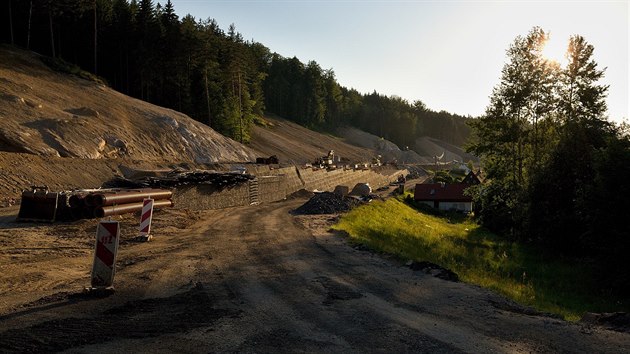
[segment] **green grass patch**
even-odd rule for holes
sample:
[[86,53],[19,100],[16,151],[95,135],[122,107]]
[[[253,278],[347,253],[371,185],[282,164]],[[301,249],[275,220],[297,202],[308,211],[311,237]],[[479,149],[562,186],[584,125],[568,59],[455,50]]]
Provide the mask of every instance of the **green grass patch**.
[[586,312],[628,311],[628,304],[595,291],[593,283],[589,281],[594,276],[587,265],[550,257],[531,247],[505,241],[462,215],[431,215],[421,212],[406,204],[402,199],[391,198],[385,201],[374,201],[367,205],[356,208],[343,216],[333,228],[347,232],[354,243],[360,243],[374,250],[395,255],[403,260],[427,261],[438,264],[457,273],[462,281],[488,288],[527,306],[531,306],[541,311],[557,314],[568,320],[576,321]]

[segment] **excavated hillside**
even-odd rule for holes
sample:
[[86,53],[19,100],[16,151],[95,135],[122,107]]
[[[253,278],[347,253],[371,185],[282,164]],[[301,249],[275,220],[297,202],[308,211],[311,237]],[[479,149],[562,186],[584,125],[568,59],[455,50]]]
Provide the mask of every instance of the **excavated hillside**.
[[94,159],[122,157],[147,161],[189,161],[199,163],[240,162],[253,160],[256,156],[250,149],[222,135],[181,113],[126,96],[101,84],[52,70],[44,63],[39,55],[7,46],[0,46],[0,147],[0,151],[29,153],[42,156]]
[[210,128],[181,113],[126,96],[99,83],[51,69],[38,54],[4,45],[0,45],[0,207],[19,197],[22,190],[34,185],[46,185],[53,190],[63,190],[79,188],[96,188],[116,176],[125,176],[132,169],[171,169],[177,167],[225,170],[234,165],[253,162],[256,157],[278,156],[282,164],[304,164],[326,155],[332,148],[344,163],[368,162],[378,153],[373,150],[347,144],[341,139],[315,132],[288,121],[277,118],[267,118],[267,126],[254,126],[252,143],[248,147],[223,136]]
[[266,117],[266,126],[255,125],[252,132],[252,140],[250,147],[260,153],[260,156],[266,156],[277,155],[282,163],[291,163],[299,165],[313,162],[317,158],[326,155],[329,150],[334,150],[336,156],[340,157],[342,163],[358,163],[371,161],[378,153],[372,147],[361,147],[361,145],[352,145],[354,142],[347,142],[340,138],[315,132],[290,121],[275,117]]

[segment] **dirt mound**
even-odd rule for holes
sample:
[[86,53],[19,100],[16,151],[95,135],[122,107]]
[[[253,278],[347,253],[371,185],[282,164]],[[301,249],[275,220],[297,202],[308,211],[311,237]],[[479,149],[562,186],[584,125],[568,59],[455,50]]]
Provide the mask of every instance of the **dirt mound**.
[[291,163],[301,165],[307,163],[312,163],[319,157],[326,155],[330,149],[335,151],[335,156],[340,156],[342,164],[350,164],[370,161],[377,153],[373,150],[359,147],[346,143],[342,139],[312,131],[295,123],[276,117],[266,117],[266,126],[255,125],[252,130],[252,140],[249,146],[256,151],[258,157],[277,155],[281,164]]
[[348,211],[361,203],[359,200],[351,197],[342,197],[337,194],[330,192],[323,192],[321,193],[317,193],[303,205],[294,210],[294,214],[302,215],[319,214],[330,214]]
[[314,193],[305,189],[301,189],[287,196],[287,199],[310,198],[314,196]]
[[420,156],[414,151],[409,150],[403,151],[394,143],[369,133],[350,127],[339,128],[338,133],[345,138],[348,143],[358,146],[375,150],[377,154],[382,156],[382,162],[388,162],[395,161],[400,163],[413,164],[421,164],[430,162],[428,158]]
[[434,163],[433,156],[440,156],[444,154],[441,160],[443,162],[458,161],[463,163],[470,161],[478,162],[478,158],[473,155],[466,152],[461,148],[443,141],[425,136],[416,139],[414,149],[419,154],[427,157],[429,163]]
[[219,134],[210,128],[181,113],[126,96],[98,83],[53,71],[43,63],[39,55],[4,45],[0,47],[0,119],[3,123],[0,129],[0,151],[21,152],[45,156],[93,159],[125,157],[147,160],[185,160],[200,163],[253,161],[255,154],[248,148]]

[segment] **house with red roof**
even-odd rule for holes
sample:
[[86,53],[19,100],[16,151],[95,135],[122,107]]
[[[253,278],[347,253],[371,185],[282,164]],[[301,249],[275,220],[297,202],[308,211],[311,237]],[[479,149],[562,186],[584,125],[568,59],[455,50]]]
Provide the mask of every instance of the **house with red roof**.
[[472,197],[464,195],[464,190],[472,185],[468,183],[455,183],[451,184],[439,183],[430,183],[428,184],[416,184],[414,195],[414,200],[435,208],[441,210],[454,210],[468,213],[473,211]]

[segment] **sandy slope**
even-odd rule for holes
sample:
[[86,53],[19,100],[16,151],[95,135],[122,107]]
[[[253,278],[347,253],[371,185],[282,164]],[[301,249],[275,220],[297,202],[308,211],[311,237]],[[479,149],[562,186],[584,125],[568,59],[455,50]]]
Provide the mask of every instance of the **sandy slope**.
[[342,163],[353,163],[370,162],[377,153],[374,149],[349,144],[342,139],[310,130],[292,122],[280,118],[267,117],[270,127],[253,126],[251,148],[257,151],[261,157],[266,156],[277,155],[282,163],[292,163],[297,164],[312,163],[319,157],[327,155],[329,150],[334,150],[337,156],[342,157]]
[[36,54],[7,46],[0,46],[0,151],[26,152],[44,156],[90,158],[88,159],[127,157],[145,160],[186,160],[198,163],[236,161],[250,161],[255,157],[250,149],[217,133],[210,128],[181,113],[131,98],[100,84],[50,70]]

